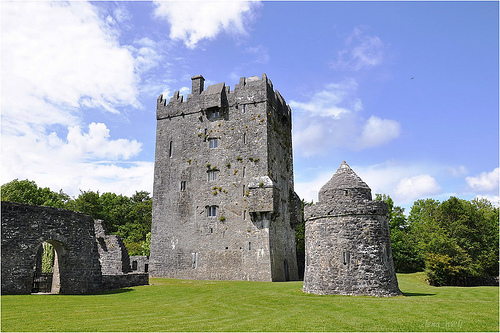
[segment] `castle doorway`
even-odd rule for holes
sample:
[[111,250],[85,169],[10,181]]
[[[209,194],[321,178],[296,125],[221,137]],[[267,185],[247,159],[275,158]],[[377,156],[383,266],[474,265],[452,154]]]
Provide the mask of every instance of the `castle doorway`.
[[60,268],[62,260],[64,257],[64,249],[62,243],[54,240],[48,240],[42,242],[39,246],[37,251],[35,264],[34,267],[34,271],[32,289],[32,293],[46,293],[57,294],[60,292],[61,284],[61,279]]

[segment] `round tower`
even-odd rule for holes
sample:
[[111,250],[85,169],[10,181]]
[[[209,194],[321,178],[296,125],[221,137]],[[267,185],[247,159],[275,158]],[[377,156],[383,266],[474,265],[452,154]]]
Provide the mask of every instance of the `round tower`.
[[371,189],[344,161],[334,175],[321,189],[318,196],[319,202],[305,208],[306,225],[305,230],[305,246],[306,264],[305,269],[303,291],[308,293],[325,294],[359,295],[382,296],[394,296],[401,295],[397,281],[392,256],[388,223],[388,208],[386,203],[381,201],[372,201]]

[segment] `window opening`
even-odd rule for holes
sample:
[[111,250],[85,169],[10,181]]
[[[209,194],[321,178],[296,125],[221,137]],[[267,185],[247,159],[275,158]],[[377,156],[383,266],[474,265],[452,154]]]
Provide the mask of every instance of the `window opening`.
[[198,254],[199,253],[191,253],[192,257],[192,268],[197,268]]
[[344,251],[342,255],[343,255],[343,264],[346,265],[349,263],[350,259],[350,255],[349,251]]
[[146,262],[144,272],[147,273],[148,273],[149,266]]
[[246,133],[243,133],[243,143],[246,144],[247,143],[246,140]]
[[246,172],[246,167],[243,167],[242,175],[244,179]]
[[209,181],[213,181],[218,180],[218,176],[219,170],[211,170],[207,171],[207,180]]
[[217,216],[217,206],[213,205],[214,206],[209,206],[205,207],[207,208],[207,217],[213,217]]
[[170,158],[173,157],[173,141],[170,141],[169,146],[169,156]]
[[133,271],[137,270],[137,261],[133,260],[135,261],[132,261],[132,270],[135,270]]
[[210,138],[209,141],[209,148],[217,148],[218,146],[218,139],[216,138]]
[[180,191],[185,191],[186,189],[186,181],[181,181],[180,186]]
[[214,108],[210,110],[207,110],[207,118],[212,121],[220,118],[220,112],[218,108]]
[[252,248],[252,243],[250,242],[248,242],[248,250],[251,250]]

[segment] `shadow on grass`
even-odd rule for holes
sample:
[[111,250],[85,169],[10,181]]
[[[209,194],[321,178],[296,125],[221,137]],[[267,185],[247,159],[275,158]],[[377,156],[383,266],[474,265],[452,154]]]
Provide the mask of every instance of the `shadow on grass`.
[[425,293],[418,293],[406,292],[402,292],[404,296],[409,297],[415,297],[430,296],[434,296],[437,294]]
[[132,287],[128,287],[124,288],[118,289],[107,290],[96,294],[99,295],[105,295],[120,294],[130,292],[134,290]]

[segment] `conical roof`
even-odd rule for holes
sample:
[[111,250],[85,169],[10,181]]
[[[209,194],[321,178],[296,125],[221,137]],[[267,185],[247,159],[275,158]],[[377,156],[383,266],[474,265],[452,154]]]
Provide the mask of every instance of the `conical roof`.
[[371,190],[367,184],[357,175],[345,161],[343,161],[339,168],[332,177],[319,191],[319,202],[335,198],[336,199],[348,197],[351,199],[364,199],[371,200]]

